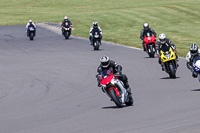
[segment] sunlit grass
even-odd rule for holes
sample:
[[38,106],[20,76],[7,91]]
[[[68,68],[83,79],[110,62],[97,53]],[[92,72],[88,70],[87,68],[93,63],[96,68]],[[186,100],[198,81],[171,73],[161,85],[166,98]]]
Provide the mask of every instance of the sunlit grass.
[[177,46],[178,55],[184,56],[188,50],[189,45],[192,43],[199,43],[200,37],[200,7],[199,0],[169,0],[165,1],[155,0],[148,1],[150,0],[111,0],[0,0],[0,25],[25,25],[30,18],[35,22],[52,22],[59,23],[63,20],[63,16],[67,15],[72,22],[75,29],[71,34],[78,36],[87,37],[87,39],[89,35],[88,33],[93,21],[98,21],[100,26],[103,31],[103,40],[141,48],[141,41],[139,37],[142,27],[143,23],[148,22],[152,28],[156,31],[158,36],[161,33],[165,33],[170,40]]

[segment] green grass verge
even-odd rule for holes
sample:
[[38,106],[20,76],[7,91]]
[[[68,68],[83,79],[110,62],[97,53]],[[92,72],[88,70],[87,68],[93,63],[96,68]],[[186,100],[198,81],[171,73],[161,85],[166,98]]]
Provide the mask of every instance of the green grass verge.
[[198,0],[127,0],[0,0],[0,25],[25,25],[30,18],[35,22],[53,22],[58,23],[63,20],[63,16],[67,15],[72,22],[75,29],[72,34],[78,36],[87,37],[87,39],[89,35],[88,33],[93,21],[98,21],[100,26],[103,31],[103,40],[136,47],[141,47],[141,41],[139,37],[141,29],[142,29],[143,23],[148,22],[152,28],[156,31],[158,35],[164,32],[170,40],[177,46],[178,55],[184,57],[188,51],[189,46],[191,43],[195,43],[200,44],[199,39],[200,41],[200,1]]

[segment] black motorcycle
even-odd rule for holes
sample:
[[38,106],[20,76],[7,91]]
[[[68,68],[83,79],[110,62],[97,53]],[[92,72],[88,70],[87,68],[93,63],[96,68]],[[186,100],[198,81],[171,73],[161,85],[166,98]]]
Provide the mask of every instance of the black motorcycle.
[[99,50],[99,48],[101,44],[101,35],[99,30],[94,30],[93,33],[92,46],[93,44],[94,50]]
[[62,30],[63,34],[64,38],[65,36],[65,39],[69,39],[69,38],[71,34],[71,26],[67,23],[69,22],[66,22],[64,27],[62,27],[63,32]]
[[27,36],[28,35],[31,41],[32,39],[33,41],[35,34],[36,28],[33,26],[29,26],[28,29],[27,33],[28,32]]

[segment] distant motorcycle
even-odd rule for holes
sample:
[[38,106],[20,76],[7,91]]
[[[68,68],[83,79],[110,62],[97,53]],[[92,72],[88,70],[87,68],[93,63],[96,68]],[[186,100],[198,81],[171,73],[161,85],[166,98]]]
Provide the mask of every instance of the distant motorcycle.
[[194,58],[193,63],[193,70],[197,77],[198,77],[199,83],[200,81],[200,57],[198,56]]
[[115,75],[110,72],[110,70],[105,70],[103,71],[102,71],[100,76],[98,75],[97,74],[97,78],[100,78],[100,84],[102,85],[102,89],[108,96],[119,108],[123,107],[124,104],[128,105],[126,106],[131,106],[133,104],[133,100],[132,95],[129,95],[128,97],[128,92],[126,90],[122,81],[118,79],[121,75],[115,74]]
[[99,48],[101,44],[100,45],[101,40],[100,36],[102,35],[100,34],[99,30],[94,30],[93,33],[93,37],[92,44],[94,48],[94,50],[99,50]]
[[153,58],[156,52],[156,39],[153,34],[152,32],[147,32],[145,36],[144,34],[144,46],[148,55],[150,55],[148,56]]
[[160,50],[161,56],[161,63],[164,67],[165,72],[167,72],[169,74],[170,78],[176,78],[176,71],[178,66],[177,63],[177,59],[175,54],[171,47],[163,47],[161,51]]
[[66,38],[64,39],[69,39],[69,38],[71,34],[71,27],[68,23],[67,21],[65,24],[65,27],[61,27],[64,29],[63,36]]
[[31,41],[32,39],[33,41],[35,34],[35,30],[36,30],[34,26],[29,26],[28,29],[28,35]]

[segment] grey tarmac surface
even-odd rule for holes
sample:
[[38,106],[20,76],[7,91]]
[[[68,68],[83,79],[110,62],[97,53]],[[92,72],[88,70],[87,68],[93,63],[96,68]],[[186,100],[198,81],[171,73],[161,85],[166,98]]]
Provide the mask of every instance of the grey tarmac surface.
[[[93,48],[88,44],[90,40],[73,37],[66,41],[62,35],[41,27],[37,27],[37,35],[33,41],[30,41],[25,32],[25,26],[0,26],[0,122],[0,133],[93,133],[120,133],[118,132],[128,133],[200,133],[200,84],[197,79],[192,78],[191,73],[186,67],[184,59],[179,59],[180,66],[177,72],[177,79],[169,79],[167,74],[162,71],[157,58],[148,58],[147,54],[142,51],[104,42],[99,51],[93,51]],[[128,76],[133,95],[135,101],[134,106],[119,108],[98,88],[95,76],[97,67],[99,64],[99,58],[103,55],[107,55],[114,60],[123,66],[123,72]]]

